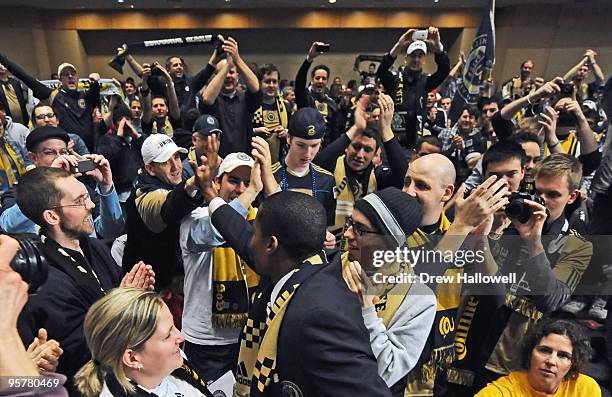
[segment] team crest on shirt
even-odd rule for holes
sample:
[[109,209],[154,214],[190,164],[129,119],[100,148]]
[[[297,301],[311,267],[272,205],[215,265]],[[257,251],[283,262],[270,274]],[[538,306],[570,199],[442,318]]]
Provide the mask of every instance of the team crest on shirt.
[[299,387],[294,383],[289,381],[282,381],[281,384],[281,396],[284,397],[303,397],[303,394]]
[[325,102],[323,102],[315,101],[315,104],[318,111],[320,112],[323,117],[327,118],[327,117],[329,113],[328,108],[328,104]]
[[78,106],[83,109],[87,108],[86,107],[86,103],[84,98],[80,98],[78,101]]
[[269,128],[275,127],[281,124],[279,119],[278,112],[274,110],[263,110],[263,113],[264,125]]
[[225,394],[222,390],[218,390],[213,393],[213,397],[227,397],[226,392]]

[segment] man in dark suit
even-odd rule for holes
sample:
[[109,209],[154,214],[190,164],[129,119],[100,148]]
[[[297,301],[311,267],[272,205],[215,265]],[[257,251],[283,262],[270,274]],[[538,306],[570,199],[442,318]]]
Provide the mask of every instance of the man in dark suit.
[[[208,167],[204,172],[201,167],[197,172],[201,191],[209,203],[213,224],[229,244],[262,278],[249,312],[249,317],[240,337],[240,350],[236,388],[239,396],[390,396],[389,389],[378,375],[376,360],[370,347],[368,333],[362,320],[359,300],[348,289],[342,278],[339,253],[327,257],[322,250],[326,232],[326,217],[324,208],[316,199],[300,193],[288,191],[274,194],[264,201],[252,226],[233,209],[217,196],[212,183],[212,173]],[[258,166],[254,166],[250,182],[262,188]],[[214,168],[214,160],[207,165]]]

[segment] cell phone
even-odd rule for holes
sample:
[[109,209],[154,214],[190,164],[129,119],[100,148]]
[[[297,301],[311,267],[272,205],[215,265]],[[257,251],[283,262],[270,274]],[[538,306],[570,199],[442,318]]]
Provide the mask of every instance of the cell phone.
[[428,30],[418,30],[413,33],[412,38],[413,41],[419,40],[424,41],[427,39],[428,35]]
[[316,48],[317,52],[328,52],[330,49],[330,44],[317,44],[315,48]]
[[560,96],[561,98],[568,97],[572,97],[574,92],[574,87],[573,83],[569,82],[571,83],[561,83],[560,86]]
[[83,174],[89,171],[95,170],[97,168],[96,167],[95,163],[91,160],[80,160],[76,166],[71,166],[69,171],[73,174],[79,173]]

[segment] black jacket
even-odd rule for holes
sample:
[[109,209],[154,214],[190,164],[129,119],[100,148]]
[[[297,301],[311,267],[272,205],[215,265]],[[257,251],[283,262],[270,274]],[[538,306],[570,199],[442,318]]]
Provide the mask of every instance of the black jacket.
[[301,66],[295,78],[295,100],[298,109],[306,107],[311,107],[320,111],[326,120],[327,130],[325,136],[326,142],[331,142],[337,139],[344,131],[344,125],[347,117],[340,117],[339,113],[338,104],[330,97],[326,94],[318,95],[307,89],[307,73],[312,63],[305,60]]
[[59,126],[69,132],[79,135],[83,140],[87,146],[89,151],[93,153],[94,151],[97,134],[94,130],[93,118],[92,114],[95,107],[99,105],[100,85],[96,82],[90,82],[90,88],[86,91],[67,91],[62,89],[53,97],[51,105],[59,121]]
[[[438,87],[446,78],[450,70],[450,61],[446,52],[434,53],[434,58],[438,68],[435,73],[431,75],[427,75],[421,72],[403,71],[403,99],[401,103],[397,104],[396,111],[401,111],[406,112],[405,128],[406,140],[401,143],[409,148],[413,148],[416,142],[416,135],[419,127],[417,117],[421,116],[424,122],[426,119],[426,105],[427,93]],[[388,53],[385,54],[377,71],[377,76],[384,87],[386,92],[397,102],[397,92],[400,81],[399,75],[394,74],[388,69],[392,66],[396,59]]]
[[21,109],[22,118],[16,118],[15,115],[11,114],[9,105],[4,90],[0,88],[0,103],[3,107],[7,115],[10,116],[13,121],[28,126],[29,122],[29,117],[28,112],[26,106],[26,101],[21,84],[18,80],[9,77],[8,81],[5,83],[0,83],[1,84],[8,84],[12,86],[16,94],[19,105]]
[[128,273],[136,262],[141,261],[152,266],[156,274],[155,281],[155,290],[160,291],[169,286],[173,277],[181,271],[180,251],[178,244],[180,221],[203,202],[199,194],[194,198],[190,197],[184,189],[184,182],[176,186],[167,185],[157,178],[150,176],[146,172],[138,176],[135,188],[126,203],[127,211],[127,239],[123,259],[123,272]]
[[[394,186],[401,189],[404,184],[404,179],[408,166],[408,159],[404,154],[397,138],[395,137],[383,144],[385,152],[387,156],[389,167],[381,166],[375,168],[374,170],[377,183],[377,189],[381,190],[387,187]],[[336,162],[338,157],[342,156],[351,142],[347,135],[343,133],[340,137],[320,151],[318,155],[314,158],[314,163],[335,174]],[[367,191],[367,186],[369,175],[363,176],[362,180],[365,184],[364,191]]]
[[[279,381],[270,388],[267,396],[301,395],[306,396],[366,396],[371,397],[392,395],[384,381],[378,376],[376,360],[371,349],[368,330],[364,326],[359,299],[348,288],[342,277],[340,253],[332,255],[332,261],[302,283],[289,303],[280,330],[277,343],[277,366]],[[223,205],[212,214],[212,222],[224,238],[249,265],[255,269],[254,254],[249,246],[253,231],[253,227],[228,205]],[[256,387],[252,387],[250,395],[258,395]],[[298,394],[287,394],[288,390]]]
[[[48,237],[43,245],[43,253],[49,260],[49,274],[46,282],[35,295],[31,295],[20,317],[19,329],[24,345],[29,345],[37,334],[39,328],[45,328],[50,339],[57,340],[64,352],[60,358],[57,372],[67,375],[69,380],[65,385],[70,388],[73,384],[69,379],[91,358],[83,332],[83,323],[87,312],[93,303],[103,296],[104,292],[120,285],[120,269],[114,261],[107,246],[97,239],[89,238],[81,239],[80,245],[84,253],[84,260],[69,250],[65,249],[76,261],[78,265],[60,251],[61,247]],[[99,285],[90,274],[84,274],[79,267],[89,270],[93,269],[99,281]]]
[[113,177],[113,183],[118,193],[123,193],[132,189],[134,181],[138,175],[138,171],[143,165],[141,150],[142,142],[146,139],[144,135],[137,139],[128,140],[113,133],[104,135],[99,139],[97,147],[97,153],[101,154],[109,161]]

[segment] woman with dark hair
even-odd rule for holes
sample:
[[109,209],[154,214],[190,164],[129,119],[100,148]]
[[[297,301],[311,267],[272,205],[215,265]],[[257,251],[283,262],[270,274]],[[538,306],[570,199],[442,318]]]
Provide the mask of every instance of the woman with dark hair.
[[591,353],[591,349],[588,338],[583,333],[581,327],[573,322],[565,320],[541,320],[538,324],[523,340],[522,363],[525,370],[513,372],[489,384],[476,395],[476,397],[511,396],[540,396],[544,395],[558,397],[594,397],[601,396],[601,390],[594,379],[581,373],[585,366]]

